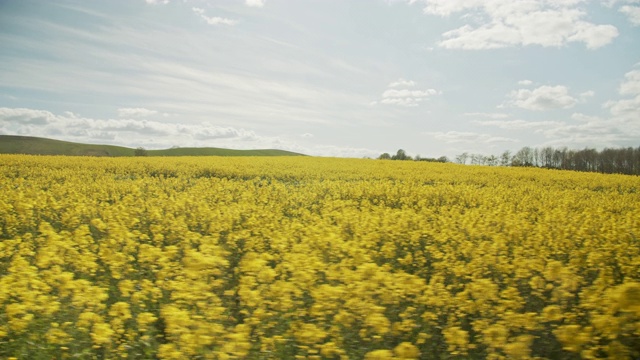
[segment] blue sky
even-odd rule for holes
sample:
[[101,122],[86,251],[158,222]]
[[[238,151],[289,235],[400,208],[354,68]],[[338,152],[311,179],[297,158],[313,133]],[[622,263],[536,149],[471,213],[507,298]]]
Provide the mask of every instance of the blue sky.
[[402,148],[411,155],[427,157],[454,156],[464,152],[500,155],[504,150],[548,146],[574,148],[640,146],[640,0],[312,0],[63,0],[55,1],[2,0],[0,8],[0,133],[50,137],[62,140],[149,148],[205,146],[242,149],[279,148],[318,156],[373,157]]

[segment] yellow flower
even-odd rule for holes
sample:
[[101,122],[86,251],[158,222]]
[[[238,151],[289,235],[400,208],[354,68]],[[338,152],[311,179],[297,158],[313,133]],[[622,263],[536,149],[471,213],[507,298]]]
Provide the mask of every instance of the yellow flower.
[[94,344],[99,346],[111,344],[112,340],[111,336],[112,337],[115,333],[108,324],[102,323],[97,323],[93,325],[92,330],[90,334]]
[[144,332],[148,330],[148,326],[156,321],[157,321],[157,317],[152,314],[152,313],[147,312],[143,312],[139,314],[138,314],[136,318],[137,323],[138,325],[138,329],[140,332]]
[[556,305],[549,305],[543,309],[542,316],[546,321],[558,321],[562,319],[563,317],[562,311],[560,307]]
[[314,324],[306,323],[301,325],[299,329],[295,332],[295,336],[298,340],[304,344],[308,345],[312,345],[320,342],[327,336],[326,332],[319,328]]
[[58,344],[60,345],[69,343],[71,341],[72,337],[63,330],[57,327],[51,327],[45,335],[48,343],[53,344]]
[[616,291],[617,293],[617,305],[620,310],[628,312],[634,312],[640,317],[640,283],[636,282],[628,282],[617,287]]
[[418,359],[420,355],[419,349],[411,343],[407,342],[403,342],[394,348],[394,352],[399,359]]
[[376,334],[383,335],[390,331],[390,322],[383,314],[377,313],[372,313],[365,318],[365,325],[373,329]]
[[554,334],[563,345],[563,349],[569,351],[579,353],[583,345],[591,340],[590,334],[584,331],[584,329],[579,325],[564,325],[559,327],[553,331]]
[[375,350],[365,354],[365,360],[390,360],[394,358],[393,353],[392,351],[388,350]]
[[482,332],[484,337],[484,343],[491,348],[502,348],[506,344],[509,334],[509,330],[504,326],[500,324],[493,324]]
[[530,358],[530,348],[533,341],[534,337],[530,335],[521,335],[512,340],[511,342],[504,346],[504,350],[506,354],[512,358],[517,359],[526,359]]

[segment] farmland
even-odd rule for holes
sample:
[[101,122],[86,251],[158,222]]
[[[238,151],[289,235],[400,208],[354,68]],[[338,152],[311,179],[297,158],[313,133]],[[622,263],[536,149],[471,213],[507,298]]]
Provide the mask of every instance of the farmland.
[[0,155],[0,358],[37,359],[65,358],[94,359],[276,359],[280,358],[339,359],[554,359],[637,358],[640,354],[640,186],[639,177],[522,168],[472,167],[450,164],[300,157],[103,158]]

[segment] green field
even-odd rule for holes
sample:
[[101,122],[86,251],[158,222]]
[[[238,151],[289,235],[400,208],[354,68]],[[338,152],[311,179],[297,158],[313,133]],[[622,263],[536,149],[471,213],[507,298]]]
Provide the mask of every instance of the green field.
[[[83,156],[103,156],[112,157],[135,156],[135,149],[126,147],[107,145],[84,144],[37,137],[18,136],[8,135],[0,135],[0,153],[7,154],[50,155]],[[302,154],[281,150],[270,149],[248,150],[238,150],[219,148],[205,147],[207,148],[177,148],[157,150],[146,150],[147,156],[304,156]]]

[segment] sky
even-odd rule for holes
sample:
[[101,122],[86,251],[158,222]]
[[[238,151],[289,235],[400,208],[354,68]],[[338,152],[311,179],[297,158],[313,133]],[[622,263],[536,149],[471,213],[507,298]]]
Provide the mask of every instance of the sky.
[[282,149],[318,156],[347,157],[373,157],[403,149],[410,155],[426,157],[455,156],[464,152],[491,155],[528,147],[567,147],[572,149],[640,146],[640,0],[83,0],[0,0],[0,134],[47,137],[67,141],[158,149],[174,147],[218,147],[238,149]]

